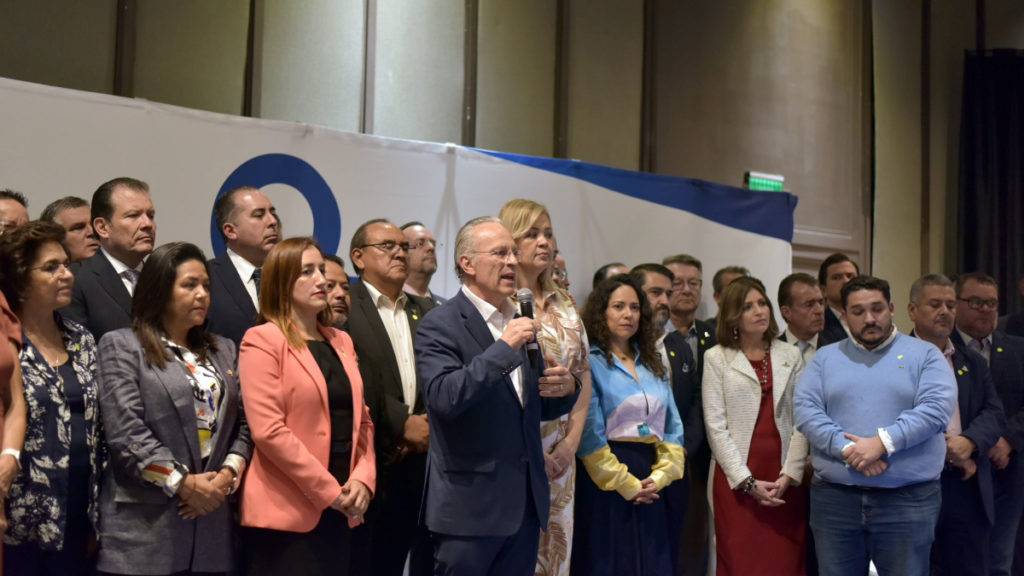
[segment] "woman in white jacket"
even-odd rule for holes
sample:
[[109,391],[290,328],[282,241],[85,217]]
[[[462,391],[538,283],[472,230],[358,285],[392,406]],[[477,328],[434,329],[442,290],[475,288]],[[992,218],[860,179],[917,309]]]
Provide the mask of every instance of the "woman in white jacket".
[[732,282],[724,291],[717,326],[718,345],[705,352],[702,392],[707,432],[712,454],[712,501],[714,510],[718,576],[761,574],[803,575],[805,571],[805,546],[808,506],[807,489],[796,487],[802,478],[808,447],[806,439],[793,427],[793,394],[804,364],[797,348],[777,340],[778,328],[763,283],[747,276]]

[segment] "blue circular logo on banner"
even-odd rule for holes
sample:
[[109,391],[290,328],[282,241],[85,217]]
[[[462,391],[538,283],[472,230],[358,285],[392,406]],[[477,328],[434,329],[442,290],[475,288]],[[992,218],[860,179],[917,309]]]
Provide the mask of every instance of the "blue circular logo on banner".
[[[217,199],[229,191],[242,186],[249,186],[259,188],[272,184],[285,184],[299,191],[308,203],[312,213],[314,225],[313,234],[326,254],[335,254],[338,248],[341,236],[341,215],[337,200],[328,184],[313,166],[301,159],[291,155],[274,153],[255,157],[242,164],[228,176],[217,195]],[[216,256],[225,252],[225,244],[217,225],[215,215],[211,214],[211,242]]]

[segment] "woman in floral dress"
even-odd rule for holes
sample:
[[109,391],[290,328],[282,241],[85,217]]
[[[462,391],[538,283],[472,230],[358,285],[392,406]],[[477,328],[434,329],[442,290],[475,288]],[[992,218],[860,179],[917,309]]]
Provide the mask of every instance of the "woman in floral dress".
[[585,422],[591,393],[587,335],[569,294],[555,285],[551,278],[551,269],[555,259],[556,249],[550,216],[545,206],[529,200],[518,199],[507,202],[500,211],[499,218],[512,235],[519,250],[517,288],[528,288],[534,295],[535,316],[542,323],[538,339],[545,360],[566,366],[583,385],[578,400],[570,413],[558,419],[540,423],[546,470],[550,483],[551,508],[547,529],[541,533],[536,574],[545,576],[568,575],[573,532],[574,498],[576,467],[575,457]]

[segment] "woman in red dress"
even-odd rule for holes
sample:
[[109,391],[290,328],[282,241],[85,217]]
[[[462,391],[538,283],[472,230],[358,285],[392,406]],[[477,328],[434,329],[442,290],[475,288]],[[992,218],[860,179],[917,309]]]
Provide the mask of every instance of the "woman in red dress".
[[808,451],[807,441],[793,426],[793,394],[804,365],[798,348],[777,340],[778,329],[763,284],[754,278],[740,278],[729,285],[724,291],[717,327],[718,345],[706,352],[702,391],[706,425],[713,456],[712,502],[715,525],[718,576],[743,575],[800,576],[805,573],[805,546],[809,495],[800,484]]

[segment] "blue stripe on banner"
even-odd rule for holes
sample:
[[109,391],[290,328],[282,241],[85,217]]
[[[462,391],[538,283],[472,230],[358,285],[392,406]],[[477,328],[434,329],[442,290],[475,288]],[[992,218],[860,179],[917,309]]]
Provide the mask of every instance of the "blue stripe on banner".
[[723,225],[782,240],[792,243],[794,230],[794,212],[799,199],[790,193],[753,191],[699,180],[631,171],[572,160],[538,157],[478,149],[473,149],[498,158],[579,179],[635,198],[686,211]]

